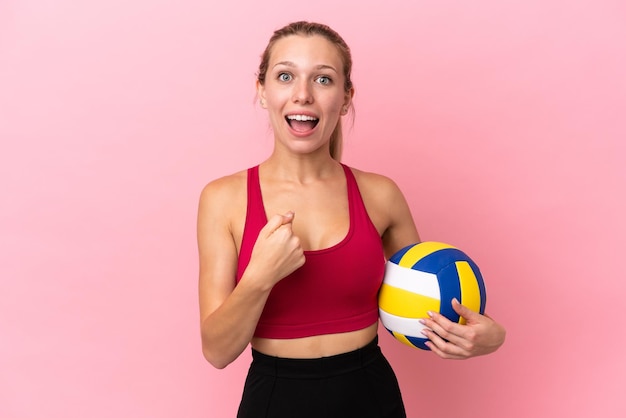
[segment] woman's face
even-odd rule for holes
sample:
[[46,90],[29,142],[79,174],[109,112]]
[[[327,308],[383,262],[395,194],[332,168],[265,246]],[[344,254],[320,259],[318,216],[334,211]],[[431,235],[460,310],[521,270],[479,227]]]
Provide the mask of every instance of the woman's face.
[[354,91],[345,92],[344,87],[343,63],[338,48],[320,35],[308,36],[293,35],[277,40],[272,49],[264,85],[257,83],[258,94],[262,104],[268,111],[277,144],[284,146],[297,153],[310,153],[328,145],[330,137],[341,116],[345,114]]

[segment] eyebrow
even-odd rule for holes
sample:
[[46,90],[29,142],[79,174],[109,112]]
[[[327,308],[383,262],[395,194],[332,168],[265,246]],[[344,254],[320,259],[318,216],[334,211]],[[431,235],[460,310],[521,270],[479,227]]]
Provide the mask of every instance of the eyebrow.
[[[339,72],[333,67],[333,66],[325,64],[321,64],[314,67],[316,70],[320,70],[329,69],[337,73]],[[282,61],[275,64],[274,67],[281,65],[283,65],[289,67],[296,67],[296,66],[293,62],[289,61]]]

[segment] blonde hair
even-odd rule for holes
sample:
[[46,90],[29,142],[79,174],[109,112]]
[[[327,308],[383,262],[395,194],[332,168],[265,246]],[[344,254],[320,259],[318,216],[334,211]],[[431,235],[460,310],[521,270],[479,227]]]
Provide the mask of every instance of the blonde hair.
[[[260,84],[264,86],[271,53],[274,45],[279,39],[293,35],[298,35],[309,36],[318,35],[323,37],[336,46],[340,54],[343,63],[344,83],[344,90],[346,93],[351,91],[353,87],[351,79],[352,61],[350,49],[341,36],[335,31],[326,25],[318,23],[303,21],[297,21],[289,24],[275,31],[270,39],[266,48],[261,56],[261,62],[258,70],[257,79]],[[329,144],[331,157],[338,161],[340,160],[343,146],[343,136],[341,119],[340,118],[331,135]]]

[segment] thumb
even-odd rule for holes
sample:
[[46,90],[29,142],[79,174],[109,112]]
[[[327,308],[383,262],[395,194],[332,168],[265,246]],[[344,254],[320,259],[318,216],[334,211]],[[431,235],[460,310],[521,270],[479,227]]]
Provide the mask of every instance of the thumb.
[[293,221],[295,216],[295,212],[294,211],[290,211],[283,215],[282,216],[282,223],[281,225],[291,224]]
[[285,214],[281,215],[282,221],[280,225],[280,227],[285,226],[290,230],[291,230],[293,221],[296,214],[292,211],[290,211]]
[[293,221],[294,216],[294,212],[290,211],[283,215],[277,214],[271,217],[267,223],[264,228],[266,231],[268,236],[284,225],[289,224]]
[[461,316],[461,317],[465,318],[467,322],[475,322],[479,318],[480,314],[474,311],[463,305],[455,298],[452,301],[452,306],[455,312]]

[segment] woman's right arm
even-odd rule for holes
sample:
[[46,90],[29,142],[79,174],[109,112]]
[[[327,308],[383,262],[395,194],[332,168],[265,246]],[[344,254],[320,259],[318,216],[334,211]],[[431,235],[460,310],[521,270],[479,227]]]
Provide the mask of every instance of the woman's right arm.
[[237,250],[232,231],[232,205],[236,203],[234,191],[238,189],[235,178],[223,178],[207,185],[201,194],[198,214],[199,284],[199,295],[202,347],[205,358],[216,368],[224,368],[238,357],[250,342],[270,291],[274,284],[304,263],[304,257],[298,238],[294,236],[291,229],[292,213],[272,217],[261,231],[253,249],[250,262],[239,282],[236,286]]

